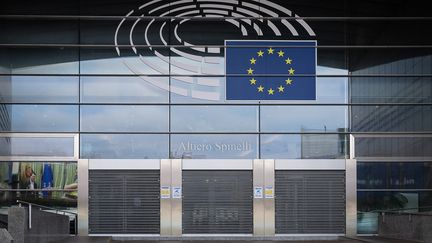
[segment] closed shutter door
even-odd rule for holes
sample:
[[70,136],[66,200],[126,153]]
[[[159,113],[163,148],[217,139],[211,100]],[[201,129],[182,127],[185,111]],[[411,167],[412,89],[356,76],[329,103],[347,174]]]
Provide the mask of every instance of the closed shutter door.
[[275,191],[276,195],[275,199],[276,215],[276,234],[343,234],[345,231],[345,171],[298,171],[280,170],[275,172]]
[[253,231],[253,209],[252,186],[252,171],[183,171],[183,234],[251,234]]
[[89,170],[89,234],[159,234],[160,230],[160,214],[159,183],[160,174],[159,170]]

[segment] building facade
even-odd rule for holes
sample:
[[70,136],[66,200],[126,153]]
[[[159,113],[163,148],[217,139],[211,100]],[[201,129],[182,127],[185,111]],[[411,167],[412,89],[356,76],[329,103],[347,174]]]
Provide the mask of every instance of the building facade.
[[[384,210],[424,212],[432,208],[432,93],[431,20],[424,5],[391,1],[325,1],[221,0],[92,1],[46,1],[38,4],[7,1],[0,10],[0,214],[0,225],[7,226],[7,209],[19,200],[71,211],[71,220],[77,221],[80,234],[103,235],[230,235],[271,236],[297,234],[345,235],[377,233],[378,214]],[[226,62],[227,40],[273,42],[300,41],[316,41],[316,73],[308,75],[316,79],[316,97],[312,100],[228,100],[226,92]],[[270,55],[271,45],[258,47]],[[294,84],[303,77],[294,75]],[[273,77],[289,77],[286,72]]]

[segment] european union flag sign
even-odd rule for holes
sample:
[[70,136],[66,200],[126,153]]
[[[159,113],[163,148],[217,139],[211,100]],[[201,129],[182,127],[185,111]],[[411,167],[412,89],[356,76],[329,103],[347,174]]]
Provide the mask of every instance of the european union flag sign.
[[[52,170],[51,165],[46,163],[43,168],[42,183],[42,189],[50,189],[52,186],[53,188],[53,174]],[[48,196],[49,194],[48,190],[43,192],[44,197]]]
[[226,100],[316,100],[316,41],[225,41],[226,49],[225,53],[226,65]]

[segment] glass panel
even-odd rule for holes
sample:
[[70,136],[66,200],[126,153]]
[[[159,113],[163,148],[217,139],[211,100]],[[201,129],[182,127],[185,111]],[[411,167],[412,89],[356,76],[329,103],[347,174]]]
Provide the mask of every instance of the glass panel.
[[76,193],[66,192],[59,192],[53,191],[51,192],[39,191],[43,189],[46,190],[57,189],[76,190],[78,185],[77,178],[77,164],[74,162],[7,162],[0,162],[0,189],[13,189],[30,190],[27,192],[22,192],[23,195],[32,196],[36,198],[66,197],[66,196],[72,199],[77,197]]
[[81,107],[81,131],[105,132],[109,131],[113,131],[117,132],[121,131],[126,132],[143,132],[147,131],[154,132],[158,131],[167,132],[168,130],[168,106],[139,106],[117,105],[110,106],[104,105],[85,105]]
[[432,106],[388,106],[352,106],[352,130],[355,132],[373,132],[377,131],[384,132],[413,132],[432,131]]
[[[120,48],[116,53],[116,49],[81,49],[81,53],[80,70],[81,74],[97,74],[102,75],[107,74],[148,75],[169,75],[169,58],[168,49],[164,48],[153,48],[153,50],[149,50],[148,48],[138,48],[134,49]],[[150,83],[155,83],[156,86],[159,79],[157,79],[153,76],[141,76],[141,79],[145,80]],[[156,51],[159,56],[157,56]]]
[[[404,19],[394,19],[392,20],[384,18],[380,20],[374,20],[370,19],[361,21],[357,20],[345,21],[347,30],[347,45],[408,45],[430,45],[430,39],[431,31],[429,27],[432,23],[429,19],[425,19],[405,21]],[[354,12],[367,9],[372,11],[368,11],[368,14],[360,14],[364,16],[373,16],[375,11],[375,15],[382,17],[385,16],[410,16],[410,12],[413,11],[418,14],[420,11],[421,5],[419,5],[415,8],[404,8],[402,15],[392,15],[395,13],[387,8],[383,11],[378,10],[376,3],[370,3],[350,1],[346,1],[345,6],[349,5],[350,13],[349,13],[351,17]],[[400,30],[404,31],[403,35],[399,34]],[[365,6],[365,4],[370,4],[369,6]],[[411,15],[414,16],[420,16],[422,15]],[[414,28],[411,26],[417,26]],[[384,7],[385,4],[381,5]],[[399,6],[403,8],[402,5]]]
[[335,159],[346,158],[347,154],[347,142],[346,135],[330,134],[323,135],[321,134],[301,134],[287,135],[276,134],[272,135],[261,135],[261,158],[268,159]]
[[70,137],[63,138],[55,137],[50,138],[46,137],[0,137],[0,156],[45,156],[68,157],[74,157],[74,138]]
[[261,131],[264,132],[344,132],[347,130],[348,108],[345,106],[261,106]]
[[[403,19],[397,19],[383,18],[379,20],[366,19],[368,20],[356,20],[344,21],[347,29],[347,45],[356,45],[360,46],[365,45],[407,45],[408,42],[411,45],[429,45],[430,41],[429,37],[431,33],[428,27],[432,24],[429,19],[423,19],[406,21]],[[412,8],[412,7],[407,8],[400,5],[392,10],[386,7],[384,11],[377,5],[385,6],[386,4],[379,4],[371,2],[367,3],[366,2],[346,1],[344,5],[349,11],[349,16],[353,16],[353,14],[357,14],[357,16],[378,16],[382,17],[387,16],[424,16],[422,15],[409,15],[413,13],[420,13],[422,7],[420,2],[416,3],[416,7]],[[400,14],[394,15],[398,9],[402,10]],[[360,12],[366,9],[369,10],[367,14]],[[400,30],[404,31],[403,35],[399,34]],[[412,28],[412,26],[416,26],[416,28]],[[420,32],[417,30],[424,30]]]
[[355,139],[355,147],[356,157],[399,157],[397,156],[406,157],[432,157],[432,137],[373,137],[367,138],[359,137]]
[[432,174],[432,163],[428,162],[422,163],[418,162],[357,162],[357,188],[360,189],[432,189],[432,181],[428,180]]
[[[258,103],[258,101],[248,100],[237,101],[231,100],[225,100],[225,77],[187,77],[183,76],[179,77],[173,76],[171,79],[172,90],[171,99],[171,103],[254,103]],[[330,103],[343,104],[348,102],[348,78],[344,77],[319,77],[316,79],[317,91],[317,99],[312,101],[266,101],[264,100],[260,103],[279,103],[283,104],[308,103],[312,104],[317,103]],[[340,70],[325,68],[318,66],[318,71],[323,70],[328,70],[328,72],[339,74]]]
[[229,100],[228,102],[225,98],[225,77],[216,77],[218,76],[208,77],[203,76],[201,77],[175,76],[171,76],[170,83],[171,81],[171,103],[234,103],[245,103],[258,104],[258,101],[247,100],[237,101]]
[[161,159],[168,158],[168,135],[148,134],[84,134],[80,136],[81,142],[80,144],[81,158],[94,159]]
[[3,33],[0,37],[0,43],[23,44],[30,44],[28,43],[37,44],[74,44],[78,43],[78,20],[62,20],[56,19],[55,21],[51,20],[29,19],[20,19],[6,20],[2,19],[0,23],[0,27]]
[[408,212],[423,212],[430,213],[432,208],[432,192],[420,192],[416,191],[402,192],[397,192],[388,191],[384,192],[357,192],[357,202],[358,218],[357,222],[358,226],[358,233],[363,234],[376,234],[378,230],[378,219],[379,211],[386,210]]
[[[155,86],[144,77],[95,77],[81,76],[81,101],[85,103],[168,103],[168,91]],[[152,77],[152,79],[162,86],[168,86],[169,81],[169,77]]]
[[79,14],[80,6],[79,2],[74,1],[68,2],[61,2],[54,0],[47,0],[36,4],[23,4],[23,2],[5,2],[1,9],[0,8],[0,13],[4,14],[19,15],[75,15]]
[[0,127],[1,131],[37,132],[73,132],[78,130],[78,106],[72,105],[0,105],[3,112],[0,115]]
[[73,103],[78,102],[79,77],[53,76],[0,76],[0,100],[5,102],[16,103]]
[[258,127],[257,114],[257,106],[173,106],[171,109],[171,128],[173,132],[253,132],[257,132]]
[[[170,21],[167,19],[160,20],[156,18],[152,19],[143,18],[138,20],[133,18],[129,19],[102,19],[96,20],[98,21],[82,19],[80,21],[80,44],[114,45],[115,43],[119,45],[147,45],[147,43],[154,45],[163,45],[159,36],[161,25],[166,22],[162,32],[168,34],[168,32]],[[131,9],[125,9],[125,11],[120,13],[115,13],[114,16],[125,16],[125,14],[133,9],[136,14],[137,10],[137,7],[142,4],[135,2],[131,2]],[[100,12],[100,8],[105,8],[111,4],[107,2],[97,7]],[[149,28],[146,33],[147,26],[151,23]],[[131,49],[131,47],[126,47],[122,49]],[[126,1],[120,4],[127,4]],[[95,4],[90,1],[89,4]],[[101,15],[101,13],[97,13],[96,15]],[[145,16],[149,16],[147,12]],[[170,42],[167,38],[166,42]]]
[[258,137],[257,135],[235,135],[231,134],[217,135],[200,135],[191,134],[187,135],[171,135],[171,148],[170,157],[175,158],[209,159],[253,159],[258,157],[257,143]]
[[37,74],[54,74],[58,75],[65,74],[78,74],[79,70],[78,61],[78,48],[50,47],[52,48],[0,48],[0,61],[7,69],[0,69],[0,72],[6,74],[24,74],[28,75]]
[[352,60],[351,70],[353,75],[381,75],[390,74],[397,75],[422,74],[429,75],[432,73],[431,62],[432,58],[430,49],[417,49],[413,48],[397,49],[375,49],[372,51],[366,51],[363,49],[350,49],[350,60]]
[[[432,77],[351,77],[351,102],[354,103],[432,103]],[[429,62],[429,67],[432,66]]]

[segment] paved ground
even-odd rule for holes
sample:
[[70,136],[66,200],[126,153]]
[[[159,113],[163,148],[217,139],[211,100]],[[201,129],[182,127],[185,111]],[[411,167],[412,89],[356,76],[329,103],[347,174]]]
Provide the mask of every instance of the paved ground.
[[413,243],[413,241],[407,241],[381,238],[377,237],[363,237],[356,239],[339,238],[341,240],[323,241],[318,241],[314,240],[310,241],[306,240],[298,241],[262,241],[240,240],[227,241],[213,240],[205,240],[171,241],[143,240],[128,240],[124,241],[118,240],[113,240],[108,237],[72,237],[55,243]]

